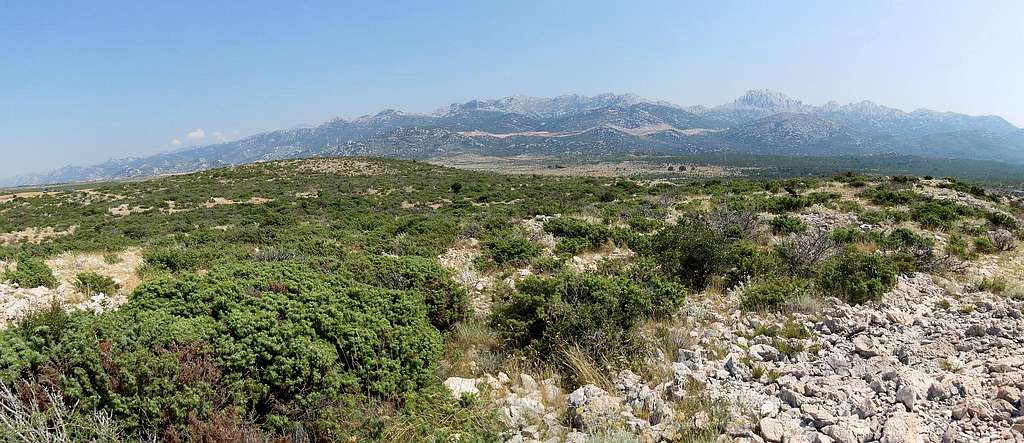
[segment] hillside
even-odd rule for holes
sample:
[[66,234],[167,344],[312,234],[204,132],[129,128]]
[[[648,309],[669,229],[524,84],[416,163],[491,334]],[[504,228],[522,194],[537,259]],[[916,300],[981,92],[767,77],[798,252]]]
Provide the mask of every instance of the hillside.
[[712,107],[698,106],[686,107],[646,100],[634,95],[603,94],[592,97],[573,95],[552,98],[512,97],[453,104],[430,114],[413,114],[391,109],[352,120],[335,119],[314,127],[268,132],[230,142],[198,147],[149,157],[121,159],[87,167],[67,167],[47,173],[14,177],[0,182],[4,186],[93,181],[178,173],[275,159],[352,155],[369,155],[411,159],[425,159],[466,154],[491,156],[552,155],[692,154],[714,152],[740,152],[773,155],[814,156],[891,154],[1024,163],[1024,131],[996,116],[975,116],[926,110],[906,112],[865,101],[846,105],[831,102],[822,106],[809,105],[776,92],[755,89],[728,104]]
[[[7,441],[516,441],[966,441],[1019,439],[1024,381],[1024,249],[1018,245],[1024,225],[1024,200],[948,178],[846,174],[782,179],[735,178],[734,171],[673,161],[648,171],[642,162],[615,162],[615,173],[582,175],[586,164],[550,168],[571,174],[496,174],[395,159],[342,157],[278,160],[149,179],[53,187],[0,195],[0,399],[0,440]],[[508,107],[537,115],[561,115],[547,103],[477,103],[488,111]]]

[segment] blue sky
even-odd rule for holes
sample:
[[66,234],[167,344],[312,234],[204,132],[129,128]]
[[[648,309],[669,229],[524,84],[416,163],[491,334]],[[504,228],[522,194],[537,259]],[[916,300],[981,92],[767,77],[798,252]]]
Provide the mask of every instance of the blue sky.
[[831,99],[846,102],[867,99],[906,109],[924,108],[1003,116],[1020,127],[1024,121],[1024,1],[871,1],[603,2],[599,1],[515,2],[303,2],[298,6],[281,2],[46,2],[0,0],[0,153],[0,176],[147,154],[326,120],[335,116],[354,117],[388,108],[427,112],[452,102],[519,94],[549,96],[571,93],[630,92],[683,105],[724,103],[752,88],[771,88],[817,105]]

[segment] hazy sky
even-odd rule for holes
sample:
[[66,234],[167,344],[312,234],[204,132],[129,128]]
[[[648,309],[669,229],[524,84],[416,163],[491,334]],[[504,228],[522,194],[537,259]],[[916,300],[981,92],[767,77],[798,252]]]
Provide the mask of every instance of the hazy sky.
[[726,103],[751,88],[772,88],[813,104],[866,99],[909,110],[920,108],[1000,115],[1024,127],[1024,1],[849,1],[632,2],[560,1],[546,3],[473,1],[459,2],[304,2],[161,2],[151,1],[53,2],[0,0],[0,176],[148,154],[307,123],[318,123],[335,116],[354,117],[388,108],[427,112],[452,102],[519,94],[549,96],[571,93],[629,92],[685,105]]

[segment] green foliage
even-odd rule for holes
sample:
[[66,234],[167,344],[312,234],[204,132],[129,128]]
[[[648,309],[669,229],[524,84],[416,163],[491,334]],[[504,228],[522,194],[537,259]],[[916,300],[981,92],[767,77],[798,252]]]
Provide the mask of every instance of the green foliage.
[[994,253],[998,251],[996,246],[990,238],[986,236],[981,236],[973,238],[974,250],[981,254],[990,254]]
[[402,442],[406,441],[496,443],[501,441],[500,434],[505,428],[500,419],[497,411],[484,400],[470,396],[455,400],[446,388],[437,384],[420,392],[411,393],[393,414],[385,414],[395,406],[379,400],[351,396],[345,398],[341,405],[324,408],[317,411],[317,420],[313,427],[320,441],[373,441]]
[[425,257],[411,256],[397,257],[361,255],[348,256],[342,264],[349,278],[371,286],[404,291],[415,291],[421,295],[426,305],[428,319],[438,330],[447,331],[454,327],[456,323],[467,318],[469,314],[469,306],[468,297],[464,289],[452,280],[450,271],[438,265],[435,261]]
[[730,286],[741,282],[747,279],[755,279],[777,275],[784,271],[785,265],[782,257],[776,249],[759,247],[752,243],[744,241],[728,244],[723,262],[727,268],[722,272]]
[[588,274],[563,274],[545,278],[530,277],[519,282],[509,298],[496,306],[490,323],[508,348],[522,352],[534,358],[544,359],[559,355],[559,350],[578,344],[594,361],[607,361],[611,358],[630,353],[636,341],[633,332],[634,326],[643,319],[672,312],[680,305],[686,293],[683,288],[661,280],[651,275],[649,280],[636,279],[643,274],[611,276]]
[[655,235],[651,242],[651,253],[666,274],[681,281],[694,290],[704,289],[710,278],[724,266],[725,250],[724,241],[716,235],[702,219],[690,217],[678,220],[677,224],[667,227]]
[[800,219],[796,217],[788,216],[783,215],[775,218],[769,222],[773,232],[777,235],[782,235],[786,234],[804,232],[807,228],[806,224]]
[[992,226],[1009,230],[1014,230],[1018,228],[1019,224],[1015,218],[1002,212],[986,212],[986,218]]
[[847,252],[831,259],[822,266],[817,279],[818,286],[824,291],[825,295],[834,296],[850,304],[859,304],[879,300],[883,294],[894,287],[896,282],[897,270],[896,264],[890,259],[879,255],[855,252]]
[[491,239],[482,243],[482,254],[478,259],[478,264],[483,268],[511,266],[520,266],[528,264],[531,259],[539,255],[542,248],[528,239],[514,235]]
[[781,279],[775,278],[745,288],[741,296],[741,308],[750,311],[781,311],[790,302],[806,293],[809,288],[809,282],[801,279]]
[[974,254],[971,253],[968,248],[968,244],[965,238],[961,235],[957,234],[953,234],[948,238],[945,250],[947,254],[966,259],[970,259],[974,258]]
[[334,275],[318,273],[298,264],[276,263],[215,268],[206,276],[184,275],[179,278],[159,278],[141,285],[122,309],[101,315],[77,314],[70,319],[54,340],[54,326],[26,326],[0,336],[0,350],[13,357],[0,359],[0,373],[13,379],[57,368],[63,394],[89,411],[102,406],[130,430],[153,429],[184,425],[190,413],[207,414],[224,402],[256,413],[271,426],[322,402],[353,392],[397,399],[433,382],[433,365],[441,352],[441,338],[428,321],[423,300],[417,292],[375,288]]
[[911,211],[912,219],[916,221],[922,226],[928,228],[948,228],[952,227],[954,222],[967,215],[973,215],[976,211],[971,208],[949,201],[932,200],[915,205]]
[[578,240],[574,243],[578,245],[587,244],[589,249],[597,248],[605,244],[611,234],[609,229],[603,225],[599,225],[587,222],[583,220],[569,217],[560,217],[549,220],[544,223],[544,230],[554,236]]
[[25,288],[32,288],[44,286],[50,288],[55,288],[57,285],[57,281],[52,271],[46,263],[27,254],[23,254],[18,256],[15,269],[9,269],[5,271],[4,278]]
[[914,202],[920,198],[917,194],[909,190],[896,190],[883,186],[878,186],[864,191],[863,195],[873,203],[877,205],[887,206],[904,205]]
[[115,282],[112,278],[92,272],[77,273],[75,284],[77,290],[87,295],[101,294],[110,295],[115,295],[121,286]]

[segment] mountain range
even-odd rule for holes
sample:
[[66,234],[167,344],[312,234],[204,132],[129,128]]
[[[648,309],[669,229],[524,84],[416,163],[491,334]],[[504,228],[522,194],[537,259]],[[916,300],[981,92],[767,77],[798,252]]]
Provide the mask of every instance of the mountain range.
[[651,101],[632,94],[567,95],[551,98],[517,96],[457,103],[428,114],[388,110],[350,120],[337,118],[316,126],[266,132],[230,142],[207,145],[141,158],[118,159],[91,166],[69,166],[46,173],[18,176],[0,182],[4,186],[107,180],[184,172],[243,163],[301,157],[363,155],[426,159],[462,154],[496,156],[537,155],[687,154],[726,151],[776,155],[860,155],[893,154],[1024,163],[1024,131],[998,116],[977,116],[920,109],[908,112],[867,101],[845,104],[830,102],[818,107],[770,90],[751,90],[732,102],[717,106],[678,106],[667,102]]

